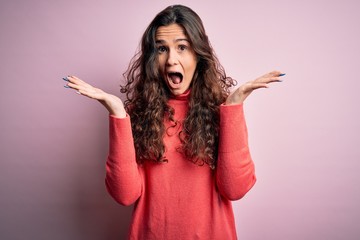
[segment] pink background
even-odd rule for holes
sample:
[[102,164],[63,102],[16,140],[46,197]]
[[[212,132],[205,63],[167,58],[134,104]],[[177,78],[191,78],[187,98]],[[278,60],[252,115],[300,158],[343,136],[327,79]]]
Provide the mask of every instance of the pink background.
[[[287,72],[284,82],[256,92],[247,100],[245,108],[250,137],[250,145],[257,170],[258,183],[245,198],[233,203],[239,239],[254,240],[280,240],[359,239],[360,235],[360,173],[360,111],[359,82],[360,59],[360,4],[357,0],[247,1],[189,1],[178,1],[191,7],[202,17],[211,41],[227,73],[243,83],[274,69]],[[118,205],[107,195],[104,184],[104,164],[107,153],[108,135],[107,112],[101,105],[64,88],[61,78],[69,74],[74,74],[103,89],[118,95],[123,72],[136,49],[142,33],[155,14],[174,1],[125,1],[65,0],[59,1],[37,0],[16,0],[0,2],[0,111],[0,239],[124,239],[129,222],[132,208]]]

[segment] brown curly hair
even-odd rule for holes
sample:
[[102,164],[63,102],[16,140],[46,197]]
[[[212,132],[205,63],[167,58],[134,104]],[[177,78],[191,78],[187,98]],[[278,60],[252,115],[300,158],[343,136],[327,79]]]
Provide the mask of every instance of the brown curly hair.
[[156,38],[156,31],[161,26],[167,26],[174,23],[182,26],[197,57],[197,65],[190,88],[189,110],[183,124],[183,131],[179,134],[182,144],[182,151],[188,159],[199,165],[208,164],[211,168],[215,168],[217,156],[219,129],[219,106],[224,102],[229,93],[229,88],[235,85],[236,81],[226,75],[211,46],[207,36],[201,19],[195,12],[186,6],[174,5],[166,8],[157,15],[146,29],[142,37],[140,49],[131,61],[128,70],[124,73],[127,83],[121,87],[121,92],[126,94],[125,107],[131,118],[131,122],[137,159],[139,164],[145,161],[164,162],[168,161],[164,156],[165,150],[163,139],[166,130],[164,126],[164,118],[168,118],[176,124],[174,118],[174,110],[166,103],[171,95],[160,72],[157,57]]

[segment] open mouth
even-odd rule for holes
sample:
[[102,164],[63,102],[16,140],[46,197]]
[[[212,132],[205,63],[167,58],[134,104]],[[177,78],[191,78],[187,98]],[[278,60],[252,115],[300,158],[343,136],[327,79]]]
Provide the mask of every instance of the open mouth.
[[168,74],[167,74],[169,79],[173,82],[172,83],[176,84],[180,84],[181,83],[183,79],[183,75],[179,72],[168,72]]

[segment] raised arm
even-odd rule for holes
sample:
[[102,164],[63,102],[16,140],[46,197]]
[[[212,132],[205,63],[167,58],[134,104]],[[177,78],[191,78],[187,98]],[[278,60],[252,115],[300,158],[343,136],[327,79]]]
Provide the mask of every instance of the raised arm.
[[106,178],[105,180],[108,192],[118,202],[123,205],[129,205],[135,202],[140,197],[142,189],[142,177],[140,173],[138,164],[136,162],[136,158],[132,134],[130,120],[129,116],[123,119],[117,118],[113,116],[109,116],[109,125],[110,129],[109,134],[110,139],[109,142],[109,153],[106,165]]
[[237,200],[243,197],[252,187],[256,181],[254,164],[251,157],[248,144],[248,140],[247,129],[244,117],[243,108],[243,104],[241,104],[228,106],[223,104],[220,109],[220,122],[219,145],[218,159],[216,171],[216,181],[219,192],[224,197],[230,200]]
[[216,173],[216,181],[219,192],[224,197],[230,200],[237,200],[243,197],[252,187],[255,183],[256,180],[254,164],[251,157],[248,144],[248,134],[243,109],[243,101],[249,96],[253,90],[261,88],[267,88],[269,83],[276,82],[281,82],[280,77],[285,75],[278,71],[274,71],[260,77],[253,81],[248,82],[237,89],[230,95],[225,103],[220,108],[220,122],[219,145],[218,159]]
[[76,94],[77,93],[86,97],[97,100],[108,110],[110,114],[120,118],[125,118],[126,116],[126,112],[123,105],[122,101],[117,97],[113,95],[109,94],[98,88],[96,88],[75,76],[69,76],[62,79],[68,83],[63,87],[76,90]]
[[285,73],[281,73],[280,71],[272,71],[252,81],[250,81],[242,85],[238,88],[231,94],[230,94],[225,103],[227,105],[239,104],[243,103],[246,98],[255,90],[261,88],[268,88],[270,83],[276,82],[280,82],[282,81],[280,77],[285,75]]
[[141,176],[136,159],[130,122],[130,118],[126,114],[122,101],[116,96],[109,94],[98,88],[94,87],[82,80],[74,76],[69,76],[63,79],[67,82],[65,86],[67,88],[74,89],[79,94],[99,101],[109,112],[109,153],[106,164],[106,177],[105,181],[108,192],[118,203],[125,205],[129,205],[135,202],[139,197],[141,193],[142,183]]

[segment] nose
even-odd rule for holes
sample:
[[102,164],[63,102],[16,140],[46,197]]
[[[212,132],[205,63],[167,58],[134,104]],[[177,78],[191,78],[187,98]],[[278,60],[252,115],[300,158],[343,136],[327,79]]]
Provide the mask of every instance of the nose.
[[168,66],[177,65],[178,63],[178,56],[177,52],[173,50],[169,50],[166,63]]

